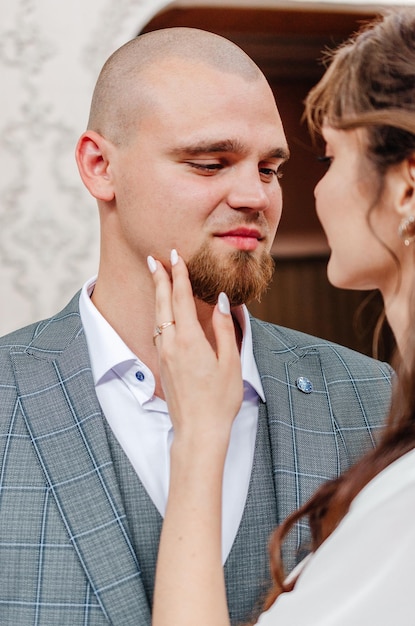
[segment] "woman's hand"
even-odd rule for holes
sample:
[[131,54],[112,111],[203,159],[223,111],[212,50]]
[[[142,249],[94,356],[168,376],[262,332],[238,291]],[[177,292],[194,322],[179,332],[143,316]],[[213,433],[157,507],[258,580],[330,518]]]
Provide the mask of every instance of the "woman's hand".
[[171,467],[169,495],[160,541],[156,575],[152,626],[170,626],[175,623],[184,626],[230,626],[221,557],[221,513],[223,472],[232,423],[240,407],[243,395],[240,359],[236,343],[234,326],[227,297],[222,293],[211,318],[204,321],[209,331],[213,330],[209,341],[198,319],[190,282],[185,263],[172,251],[172,281],[160,263],[149,257],[148,264],[153,275],[156,291],[156,322],[161,329],[161,334],[155,334],[155,341],[159,354],[161,380],[175,431],[171,452]]
[[182,434],[182,429],[190,427],[196,436],[205,436],[214,431],[229,432],[234,418],[239,410],[243,395],[243,387],[239,352],[237,348],[233,319],[230,313],[229,302],[225,294],[220,294],[219,301],[213,311],[212,324],[216,349],[209,342],[197,317],[196,308],[186,266],[183,260],[172,250],[172,281],[161,264],[150,257],[148,263],[154,279],[156,298],[156,321],[159,327],[168,322],[174,321],[176,323],[165,326],[155,338],[155,342],[159,355],[160,371],[162,384],[176,436]]

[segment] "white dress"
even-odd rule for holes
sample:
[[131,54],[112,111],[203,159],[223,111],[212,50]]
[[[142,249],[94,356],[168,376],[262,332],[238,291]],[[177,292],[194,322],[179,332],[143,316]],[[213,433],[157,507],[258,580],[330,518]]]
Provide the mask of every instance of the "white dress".
[[314,554],[306,559],[300,576],[293,591],[281,595],[270,609],[259,618],[258,626],[415,626],[415,450],[412,450],[385,469],[366,486],[354,500],[348,513],[334,532]]

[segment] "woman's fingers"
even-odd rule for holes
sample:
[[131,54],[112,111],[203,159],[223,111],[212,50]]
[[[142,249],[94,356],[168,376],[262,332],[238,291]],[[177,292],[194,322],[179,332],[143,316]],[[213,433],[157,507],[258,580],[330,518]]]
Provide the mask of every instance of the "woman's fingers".
[[191,284],[189,279],[187,267],[182,258],[173,250],[171,255],[172,265],[172,308],[174,313],[178,332],[188,335],[201,330],[198,321],[196,307]]
[[171,332],[169,326],[173,326],[174,318],[172,303],[172,287],[170,279],[166,271],[160,262],[156,261],[153,257],[149,256],[147,259],[148,266],[153,277],[155,288],[155,316],[156,324],[154,338],[154,342],[156,346],[157,339],[168,327]]
[[[171,281],[167,272],[160,262],[156,261],[152,256],[148,257],[148,265],[154,279],[156,300],[156,323],[159,327],[174,320],[177,331],[182,339],[201,336],[205,339],[203,331],[198,320],[196,307],[186,265],[182,258],[178,255],[175,249],[171,251],[172,276]],[[234,322],[231,314],[229,301],[225,293],[221,293],[213,314],[213,324],[217,346],[217,357],[221,354],[223,358],[239,360],[239,355],[235,338]]]
[[229,300],[227,296],[224,292],[220,292],[218,299],[218,302],[214,310],[212,320],[216,339],[218,356],[225,354],[235,355],[239,360],[239,355],[235,335],[235,328],[234,321],[231,314]]
[[226,294],[222,292],[219,296],[217,305],[214,310],[212,320],[215,336],[217,348],[217,355],[219,360],[226,360],[227,363],[240,363],[240,356],[235,333],[235,323],[231,314],[229,300]]
[[177,424],[188,417],[197,415],[210,417],[209,423],[222,422],[222,415],[232,420],[239,410],[243,394],[240,358],[235,333],[235,328],[228,299],[224,293],[220,295],[218,303],[213,311],[212,323],[216,346],[211,345],[198,319],[196,306],[186,265],[174,250],[171,255],[172,267],[172,279],[161,264],[150,257],[148,263],[154,279],[156,299],[156,319],[155,342],[158,348],[161,380],[171,414],[175,419]]
[[235,411],[235,415],[240,407],[243,397],[243,386],[240,355],[235,333],[235,324],[230,309],[229,299],[225,293],[221,293],[214,311],[212,321],[214,330],[217,349],[217,357],[221,367],[224,377],[226,377],[228,382],[228,392],[224,401],[229,403],[230,410]]

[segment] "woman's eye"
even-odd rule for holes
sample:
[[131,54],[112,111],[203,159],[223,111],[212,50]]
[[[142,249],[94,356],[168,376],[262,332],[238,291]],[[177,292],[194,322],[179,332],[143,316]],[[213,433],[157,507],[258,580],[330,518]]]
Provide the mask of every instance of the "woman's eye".
[[332,156],[324,155],[322,156],[318,156],[317,159],[320,163],[323,163],[328,169],[332,163],[334,159],[334,157]]

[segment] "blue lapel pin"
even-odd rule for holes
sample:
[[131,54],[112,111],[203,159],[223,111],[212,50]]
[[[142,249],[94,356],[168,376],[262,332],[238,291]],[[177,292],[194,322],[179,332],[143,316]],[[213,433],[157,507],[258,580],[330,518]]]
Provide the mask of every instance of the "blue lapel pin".
[[312,393],[313,389],[313,385],[309,379],[303,376],[301,376],[297,378],[296,383],[297,388],[304,393],[308,394]]

